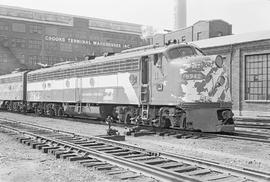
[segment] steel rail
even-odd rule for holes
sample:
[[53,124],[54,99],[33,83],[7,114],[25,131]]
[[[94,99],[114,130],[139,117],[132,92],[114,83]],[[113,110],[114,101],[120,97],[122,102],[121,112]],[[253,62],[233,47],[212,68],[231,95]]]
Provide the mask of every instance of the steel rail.
[[[217,137],[226,138],[240,140],[250,141],[264,143],[270,143],[270,138],[268,139],[269,138],[265,135],[261,135],[263,134],[258,133],[258,135],[253,135],[248,137],[246,136],[240,136],[218,133],[205,133],[193,131],[180,130],[176,129],[172,128],[174,129],[166,129],[165,131],[179,132],[179,133],[175,135],[181,134],[181,132],[184,132],[185,134],[200,135],[202,137],[208,137],[206,136]],[[0,118],[1,119],[5,119],[9,121],[17,122],[17,121],[10,119],[4,118]],[[141,126],[144,128],[149,129],[152,127],[148,126]],[[115,125],[118,126],[124,126],[122,125]],[[239,133],[235,132],[234,134],[238,134]],[[34,126],[35,126],[35,124],[31,124]],[[239,134],[242,134],[241,131]],[[265,138],[267,139],[264,139]]]
[[4,128],[15,131],[22,134],[27,135],[46,140],[47,141],[56,143],[62,145],[64,145],[64,147],[69,147],[73,149],[76,149],[81,152],[85,152],[92,157],[93,156],[98,159],[101,160],[106,161],[110,161],[108,162],[122,167],[126,167],[133,171],[144,174],[144,175],[152,177],[158,180],[165,181],[163,182],[181,181],[200,182],[201,180],[196,179],[183,175],[163,169],[157,168],[158,167],[148,165],[134,161],[128,160],[129,159],[124,159],[120,157],[116,157],[111,155],[105,155],[101,152],[99,153],[98,154],[96,150],[92,150],[90,149],[85,147],[81,147],[72,143],[49,138],[47,137],[32,133],[24,131],[20,131],[19,129],[15,129],[11,127],[5,126],[2,124],[0,124],[1,127]]
[[[159,153],[160,155],[169,159],[187,161],[195,164],[199,164],[206,167],[209,167],[228,172],[233,173],[237,175],[241,175],[243,177],[249,177],[252,179],[257,180],[258,178],[261,180],[266,180],[266,181],[270,180],[270,173],[264,172],[260,172],[252,169],[244,168],[241,169],[235,168],[228,166],[223,165],[219,163],[213,162],[215,161],[204,160],[192,157],[182,156],[184,155],[178,155],[170,153],[165,153],[157,151],[152,151],[144,149],[139,148],[139,147],[127,144],[124,144],[120,142],[110,140],[97,137],[90,137],[90,138],[105,142],[107,143],[119,145],[129,148],[136,149],[140,151],[144,151],[150,153]],[[23,123],[23,124],[50,130],[54,132],[54,129],[46,127],[43,127],[39,125],[31,124],[27,123]],[[74,135],[74,133],[62,131],[57,130],[60,131],[58,132]],[[159,168],[155,168],[154,166],[153,170],[156,171],[163,172],[159,170],[161,169]],[[89,138],[89,136],[77,135],[76,136],[86,137],[84,138]],[[95,153],[97,152],[95,151],[91,151]],[[132,161],[132,164],[134,164],[134,161]],[[139,163],[140,166],[143,163]],[[151,173],[153,172],[149,171],[151,175]],[[139,170],[137,169],[135,168],[135,170]],[[115,157],[118,158],[120,157]],[[148,166],[143,166],[146,167]]]

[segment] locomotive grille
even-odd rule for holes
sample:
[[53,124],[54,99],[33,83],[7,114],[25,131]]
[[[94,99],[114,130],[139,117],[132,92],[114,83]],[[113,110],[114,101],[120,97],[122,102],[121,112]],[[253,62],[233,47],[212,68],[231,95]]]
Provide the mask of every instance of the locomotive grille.
[[0,84],[8,83],[21,82],[22,80],[22,76],[17,76],[13,77],[9,77],[0,79]]
[[82,77],[95,75],[108,74],[119,72],[128,72],[135,71],[139,69],[139,59],[131,59],[127,60],[120,60],[102,63],[92,64],[87,66],[75,68],[71,68],[64,70],[58,70],[50,71],[43,73],[39,73],[29,74],[28,77],[28,81],[31,82],[41,81],[54,79],[64,79],[74,77]]

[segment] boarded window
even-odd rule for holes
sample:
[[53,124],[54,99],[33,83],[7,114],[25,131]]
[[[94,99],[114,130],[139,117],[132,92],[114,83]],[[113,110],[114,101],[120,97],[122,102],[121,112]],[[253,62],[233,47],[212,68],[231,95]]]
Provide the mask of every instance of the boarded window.
[[26,32],[25,24],[19,23],[12,23],[12,31],[17,32]]

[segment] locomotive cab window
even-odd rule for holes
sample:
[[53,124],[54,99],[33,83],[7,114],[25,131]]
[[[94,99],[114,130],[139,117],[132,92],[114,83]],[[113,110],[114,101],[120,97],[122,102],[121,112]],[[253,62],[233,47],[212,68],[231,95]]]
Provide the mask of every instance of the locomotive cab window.
[[185,47],[180,47],[172,48],[172,49],[168,51],[168,55],[170,59],[183,58],[183,57],[192,56],[195,54],[193,49],[191,47],[187,46]]

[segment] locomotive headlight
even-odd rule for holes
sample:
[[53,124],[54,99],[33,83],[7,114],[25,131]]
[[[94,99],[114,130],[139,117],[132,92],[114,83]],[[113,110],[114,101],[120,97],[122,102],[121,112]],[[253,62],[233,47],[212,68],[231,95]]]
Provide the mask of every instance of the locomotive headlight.
[[218,68],[221,68],[223,65],[223,58],[219,55],[218,55],[215,60],[215,63]]

